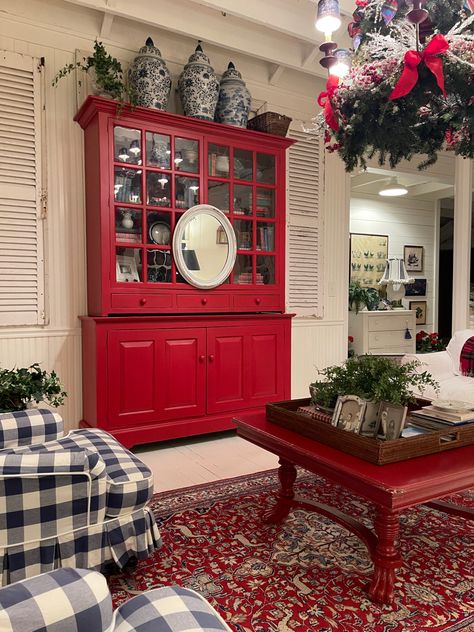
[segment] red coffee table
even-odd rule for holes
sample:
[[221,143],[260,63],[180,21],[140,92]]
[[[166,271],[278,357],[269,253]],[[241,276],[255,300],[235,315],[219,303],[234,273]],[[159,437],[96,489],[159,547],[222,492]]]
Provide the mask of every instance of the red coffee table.
[[[369,596],[373,601],[389,604],[394,600],[395,572],[402,564],[398,543],[400,526],[399,515],[402,510],[421,504],[458,516],[474,520],[474,509],[434,500],[467,489],[474,486],[474,445],[455,449],[382,466],[375,465],[300,435],[268,421],[263,413],[235,420],[238,435],[279,456],[279,472],[280,488],[275,507],[265,520],[271,522],[278,522],[284,519],[293,508],[299,508],[320,513],[339,523],[362,539],[367,546],[374,565],[374,574],[369,590]],[[309,500],[295,494],[293,488],[296,477],[296,465],[320,475],[375,503],[374,532],[353,518],[327,505]]]

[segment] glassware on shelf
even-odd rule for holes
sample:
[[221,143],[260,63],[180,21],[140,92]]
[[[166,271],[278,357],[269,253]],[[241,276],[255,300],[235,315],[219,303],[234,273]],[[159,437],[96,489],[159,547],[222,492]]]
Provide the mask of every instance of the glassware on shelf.
[[156,172],[148,171],[146,180],[147,192],[147,204],[150,206],[171,207],[171,174],[163,172]]
[[253,187],[246,185],[239,185],[235,184],[234,187],[233,210],[234,215],[249,215],[253,214],[253,208],[252,199]]
[[119,283],[134,283],[143,281],[142,274],[143,269],[142,258],[142,250],[138,248],[116,247],[116,281]]
[[171,169],[171,143],[170,136],[146,131],[146,161],[148,165],[165,169]]
[[116,162],[121,162],[129,164],[142,165],[141,146],[141,134],[140,130],[119,126],[114,126],[114,158]]
[[178,170],[193,173],[199,173],[199,141],[177,137],[175,139],[175,169]]
[[238,149],[234,149],[234,178],[240,180],[253,180],[253,152],[248,150]]
[[187,209],[199,203],[200,198],[199,185],[199,180],[195,178],[180,176],[175,176],[175,207],[178,209]]
[[229,147],[210,143],[208,146],[208,172],[209,176],[228,178],[229,176],[230,170]]
[[229,188],[230,186],[228,182],[216,181],[208,180],[208,201],[210,205],[214,206],[220,210],[225,213],[229,213],[229,198],[230,200]]
[[261,182],[267,184],[275,184],[275,157],[273,154],[269,154],[257,153],[256,162],[257,167],[256,170],[257,182]]
[[114,194],[115,202],[120,202],[136,204],[140,204],[142,199],[141,188],[141,179],[142,169],[128,169],[125,167],[115,167]]

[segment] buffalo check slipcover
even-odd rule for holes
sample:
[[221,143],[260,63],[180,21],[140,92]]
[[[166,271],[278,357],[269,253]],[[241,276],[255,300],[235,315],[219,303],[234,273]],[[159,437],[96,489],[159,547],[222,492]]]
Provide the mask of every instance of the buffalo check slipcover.
[[134,597],[113,612],[111,597],[104,577],[98,572],[71,568],[62,568],[43,575],[25,580],[0,589],[0,632],[231,632],[229,627],[204,598],[193,590],[179,587],[165,587],[148,591]]
[[[140,460],[106,432],[98,429],[73,430],[64,438],[62,421],[58,414],[45,410],[28,411],[0,414],[0,437],[4,442],[3,450],[0,440],[0,572],[2,585],[54,569],[60,566],[99,569],[114,561],[121,568],[132,558],[145,559],[162,543],[153,515],[146,505],[153,493],[152,473]],[[28,437],[45,438],[44,442],[24,445]],[[45,420],[45,427],[41,430],[40,418]],[[18,417],[18,428],[14,431],[14,421]],[[13,447],[15,435],[20,446]]]

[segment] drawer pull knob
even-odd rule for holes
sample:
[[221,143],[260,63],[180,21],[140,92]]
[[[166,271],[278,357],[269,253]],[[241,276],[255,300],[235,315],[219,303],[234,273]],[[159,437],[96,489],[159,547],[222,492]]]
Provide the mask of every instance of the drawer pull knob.
[[140,302],[140,305],[145,305],[147,301],[147,299],[145,298],[141,298],[139,302]]
[[203,363],[205,359],[205,355],[201,355],[199,356],[199,360],[202,364]]
[[261,302],[261,298],[259,297],[258,296],[255,300],[255,301],[258,306]]
[[214,356],[215,355],[211,354],[209,356],[209,362],[213,362],[214,360]]
[[208,301],[207,298],[202,298],[201,301],[202,305],[206,305]]

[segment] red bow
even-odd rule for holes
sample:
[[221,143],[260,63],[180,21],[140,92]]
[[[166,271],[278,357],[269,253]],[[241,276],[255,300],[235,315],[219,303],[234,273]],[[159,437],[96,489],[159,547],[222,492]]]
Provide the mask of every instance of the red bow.
[[406,95],[413,89],[418,80],[418,65],[422,60],[435,77],[438,85],[445,97],[446,95],[442,60],[436,55],[446,52],[449,48],[449,43],[443,35],[439,34],[435,36],[421,53],[413,50],[409,51],[405,54],[403,71],[395,87],[390,96],[391,101]]
[[335,131],[338,131],[340,127],[331,104],[330,99],[338,86],[339,78],[333,75],[330,75],[326,84],[326,91],[321,92],[318,98],[318,103],[323,109],[326,122],[331,129]]

